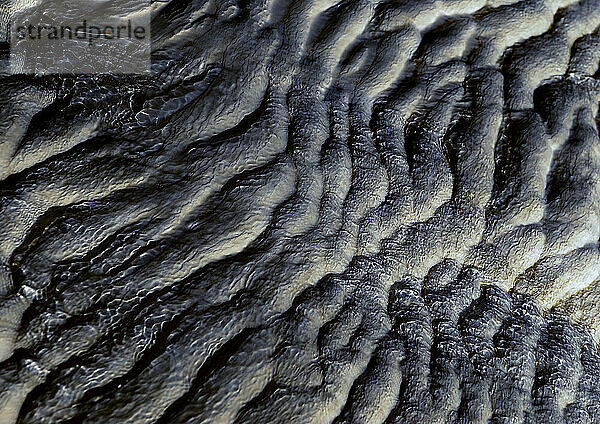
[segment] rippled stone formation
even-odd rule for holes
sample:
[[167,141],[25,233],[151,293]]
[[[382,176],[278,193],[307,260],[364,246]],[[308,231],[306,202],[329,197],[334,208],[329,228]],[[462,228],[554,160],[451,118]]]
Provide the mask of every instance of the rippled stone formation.
[[[179,423],[600,423],[600,250],[600,142],[598,131],[600,36],[600,0],[360,0],[324,1],[292,0],[173,0],[153,4],[153,70],[151,76],[8,76],[4,50],[0,80],[0,424]],[[3,28],[25,1],[0,3]]]

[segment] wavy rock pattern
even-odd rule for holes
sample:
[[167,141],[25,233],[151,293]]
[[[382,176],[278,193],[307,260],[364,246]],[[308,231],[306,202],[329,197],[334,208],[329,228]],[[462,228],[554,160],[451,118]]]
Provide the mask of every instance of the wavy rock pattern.
[[[600,143],[598,131],[600,36],[600,0],[404,0],[400,1],[216,0],[170,1],[153,5],[153,76],[1,77],[0,141],[0,422],[46,424],[115,423],[600,423],[600,360],[596,342],[600,337]],[[4,22],[22,2],[0,7]]]

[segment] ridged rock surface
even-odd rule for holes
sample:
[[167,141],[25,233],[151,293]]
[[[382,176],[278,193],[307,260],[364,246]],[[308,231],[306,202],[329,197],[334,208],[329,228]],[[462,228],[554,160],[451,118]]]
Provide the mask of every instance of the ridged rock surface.
[[[597,122],[600,97],[600,0],[397,0],[393,1],[223,0],[173,0],[153,4],[153,70],[151,76],[10,76],[7,71],[7,47],[1,52],[0,90],[0,423],[62,424],[187,423],[600,423],[600,414],[600,141]],[[28,3],[3,1],[0,6],[4,29],[12,13]]]

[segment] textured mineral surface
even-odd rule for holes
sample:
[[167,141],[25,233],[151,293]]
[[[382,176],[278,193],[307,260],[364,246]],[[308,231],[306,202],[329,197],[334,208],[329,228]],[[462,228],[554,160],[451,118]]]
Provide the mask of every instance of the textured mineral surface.
[[598,132],[600,92],[600,0],[341,0],[171,0],[152,4],[152,74],[145,76],[87,75],[9,76],[6,29],[12,15],[30,6],[27,0],[0,0],[0,96],[0,424],[358,423],[600,423],[600,140]]

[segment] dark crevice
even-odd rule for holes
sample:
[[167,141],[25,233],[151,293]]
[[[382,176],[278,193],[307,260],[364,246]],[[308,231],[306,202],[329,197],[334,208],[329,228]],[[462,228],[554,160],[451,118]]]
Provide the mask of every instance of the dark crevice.
[[208,380],[215,371],[224,367],[228,360],[238,351],[240,346],[258,329],[254,328],[246,328],[221,346],[199,369],[187,392],[168,407],[163,413],[161,417],[156,420],[154,424],[173,424],[179,422],[178,418],[193,401],[196,394]]
[[270,398],[280,389],[275,381],[271,380],[265,386],[261,391],[261,392],[254,397],[244,405],[238,412],[233,422],[235,423],[239,422],[248,423],[248,417],[252,412],[253,410],[258,408],[262,405],[268,403]]
[[192,143],[189,144],[186,149],[187,154],[193,153],[191,151],[199,147],[209,145],[214,145],[240,138],[254,127],[262,125],[262,121],[270,112],[274,106],[270,105],[270,97],[271,91],[269,86],[267,86],[263,98],[257,108],[243,117],[238,124],[207,139]]

